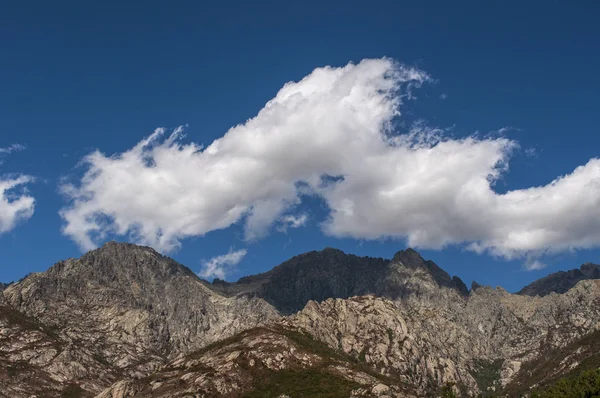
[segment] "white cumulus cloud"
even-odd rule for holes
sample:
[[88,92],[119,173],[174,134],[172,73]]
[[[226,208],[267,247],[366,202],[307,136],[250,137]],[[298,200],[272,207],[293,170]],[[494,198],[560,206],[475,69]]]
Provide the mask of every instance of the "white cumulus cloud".
[[182,142],[183,128],[177,128],[171,134],[161,128],[132,148],[111,156],[96,151],[85,158],[86,171],[80,182],[61,186],[70,203],[60,211],[65,222],[64,231],[84,249],[94,248],[107,234],[129,235],[132,239],[165,251],[174,250],[185,237],[198,236],[243,221],[246,239],[260,239],[275,224],[290,227],[303,220],[292,220],[289,215],[305,195],[319,196],[327,205],[331,213],[322,225],[324,232],[333,236],[363,239],[398,238],[415,247],[437,249],[459,243],[477,252],[487,252],[507,258],[532,258],[547,253],[600,246],[600,161],[595,159],[547,185],[497,194],[493,184],[507,171],[510,154],[519,145],[501,134],[453,138],[423,123],[415,124],[408,134],[397,135],[392,122],[400,117],[403,104],[414,88],[431,79],[425,72],[399,64],[389,59],[372,59],[338,68],[330,67],[318,68],[299,82],[288,82],[254,118],[232,128],[205,148],[197,144]]
[[201,271],[197,274],[203,278],[218,278],[224,280],[227,273],[243,259],[247,253],[247,250],[243,249],[235,251],[231,248],[227,254],[217,256],[203,262]]
[[427,80],[427,75],[418,70],[401,66],[387,59],[364,61],[356,65],[350,64],[342,68],[319,68],[299,82],[286,84],[256,117],[230,129],[225,135],[206,148],[194,143],[181,143],[182,128],[178,128],[167,137],[165,129],[158,129],[149,137],[123,153],[107,156],[97,151],[83,159],[88,169],[79,184],[63,184],[62,190],[71,203],[59,212],[65,221],[64,233],[70,236],[84,249],[91,249],[108,234],[130,234],[135,241],[166,251],[176,248],[182,238],[202,235],[210,231],[228,227],[244,218],[246,239],[256,239],[265,235],[273,222],[299,201],[297,181],[305,181],[313,187],[317,187],[324,172],[333,175],[343,173],[346,163],[356,161],[352,157],[386,143],[382,133],[388,129],[389,122],[398,112],[402,98],[409,94],[411,86]]

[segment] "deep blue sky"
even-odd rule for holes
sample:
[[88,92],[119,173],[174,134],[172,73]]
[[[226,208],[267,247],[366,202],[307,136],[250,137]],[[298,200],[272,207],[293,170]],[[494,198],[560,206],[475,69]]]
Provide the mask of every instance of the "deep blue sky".
[[[425,99],[414,104],[414,113],[442,127],[452,126],[459,135],[511,126],[516,128],[507,134],[524,148],[535,148],[536,156],[528,157],[523,149],[512,157],[510,171],[497,187],[499,191],[545,184],[600,155],[599,112],[597,96],[600,91],[600,26],[597,22],[600,7],[595,1],[465,2],[430,1],[312,2],[101,2],[34,1],[5,3],[0,14],[0,122],[0,147],[22,142],[28,149],[3,158],[2,173],[26,173],[38,178],[29,188],[37,203],[33,218],[0,237],[0,281],[16,280],[31,272],[42,271],[60,259],[81,255],[76,245],[60,233],[62,222],[57,212],[65,204],[57,189],[60,178],[81,172],[75,167],[84,155],[97,148],[108,155],[128,149],[159,126],[172,127],[188,123],[187,139],[207,144],[237,124],[255,115],[286,81],[301,79],[316,67],[327,65],[340,66],[366,58],[387,56],[424,69],[438,81],[420,94]],[[249,253],[229,279],[266,270],[297,253],[332,246],[354,254],[389,257],[406,245],[401,241],[361,241],[324,237],[315,224],[278,234],[248,245],[241,241],[239,226],[184,241],[182,249],[171,256],[196,271],[202,260],[227,252],[230,246],[247,248]],[[585,250],[545,258],[548,268],[527,273],[521,269],[522,261],[507,261],[453,247],[440,251],[421,250],[423,255],[466,281],[502,286],[511,292],[552,271],[573,268],[586,261],[600,262],[600,250]]]

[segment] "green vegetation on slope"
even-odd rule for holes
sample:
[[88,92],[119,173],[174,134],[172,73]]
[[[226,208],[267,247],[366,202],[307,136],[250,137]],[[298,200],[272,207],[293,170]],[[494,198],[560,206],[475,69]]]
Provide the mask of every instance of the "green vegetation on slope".
[[[586,371],[600,368],[600,330],[589,334],[580,339],[569,344],[561,349],[549,351],[545,353],[537,359],[523,364],[520,371],[514,380],[506,386],[502,393],[511,396],[518,396],[518,394],[529,391],[532,386],[539,386],[540,390],[550,386],[562,377],[570,379],[574,378]],[[568,364],[578,364],[572,368]]]
[[600,369],[591,370],[585,371],[576,376],[562,378],[552,385],[544,390],[533,392],[530,398],[587,398],[600,397]]
[[494,391],[498,387],[503,360],[499,359],[490,362],[481,360],[480,361],[476,361],[475,366],[471,373],[475,379],[483,397],[490,397],[495,395]]
[[352,390],[360,387],[359,384],[345,379],[329,372],[325,372],[321,369],[307,369],[303,370],[284,370],[270,373],[267,377],[261,380],[256,380],[252,390],[243,395],[244,398],[275,398],[284,394],[293,397],[330,398],[346,398],[350,396]]

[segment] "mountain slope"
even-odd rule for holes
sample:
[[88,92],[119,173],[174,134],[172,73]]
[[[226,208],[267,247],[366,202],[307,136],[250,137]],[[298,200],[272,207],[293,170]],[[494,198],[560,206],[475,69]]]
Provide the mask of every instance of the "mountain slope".
[[310,335],[275,324],[245,331],[228,339],[177,359],[155,374],[139,380],[125,380],[115,384],[97,396],[98,398],[153,397],[168,398],[198,396],[215,397],[219,396],[236,397],[277,397],[281,396],[304,397],[326,397],[337,398],[382,396],[409,397],[414,396],[410,389],[394,383],[399,381],[380,374],[354,358],[314,340]]
[[505,387],[504,391],[510,395],[516,395],[520,392],[532,389],[536,390],[550,386],[563,377],[574,377],[585,371],[600,369],[600,330],[596,330],[560,348],[545,351],[539,358],[524,364],[520,373]]
[[544,296],[553,292],[561,294],[566,292],[577,284],[580,280],[600,279],[600,265],[589,263],[585,263],[580,268],[567,271],[561,271],[554,273],[535,281],[521,289],[518,294],[533,296]]
[[[584,281],[564,295],[549,296],[542,299],[512,295],[501,289],[482,288],[472,293],[466,302],[461,300],[453,290],[446,290],[445,301],[431,301],[425,296],[408,304],[372,296],[358,297],[345,300],[330,299],[320,303],[311,302],[300,312],[285,320],[288,327],[296,327],[309,333],[330,346],[360,357],[383,374],[397,377],[423,392],[431,391],[447,383],[454,383],[469,394],[485,393],[489,387],[500,389],[522,374],[532,361],[545,362],[547,354],[585,338],[594,340],[598,334],[591,334],[600,328],[600,281]],[[590,357],[594,350],[580,351],[579,360]],[[493,368],[495,375],[491,380],[483,379]],[[559,376],[564,370],[551,365]]]
[[[427,301],[406,306],[388,299],[371,296],[354,297],[349,299],[329,299],[320,303],[312,301],[299,313],[263,327],[249,330],[199,351],[177,359],[158,372],[140,380],[121,380],[98,396],[102,398],[119,398],[127,396],[170,397],[197,396],[258,397],[379,396],[396,397],[437,395],[443,386],[454,385],[457,393],[473,396],[482,393],[489,397],[496,391],[506,391],[513,397],[537,384],[531,372],[542,375],[552,369],[554,377],[564,374],[576,361],[594,361],[596,356],[597,332],[600,322],[600,283],[583,281],[567,294],[543,299],[515,296],[502,290],[483,288],[469,298],[461,313],[455,313],[448,307],[431,306]],[[568,361],[553,362],[557,352],[564,352],[575,346],[589,348],[579,351]],[[492,303],[493,313],[483,314],[479,307],[485,303]],[[447,289],[448,299],[454,296],[462,300],[455,291]],[[341,395],[318,395],[327,392],[339,391]],[[557,323],[561,325],[561,332],[553,332]],[[317,383],[322,390],[310,390]],[[562,312],[565,307],[571,308],[571,313]]]
[[[4,290],[3,295],[9,306],[57,331],[59,340],[78,347],[93,346],[100,361],[126,375],[140,376],[158,368],[168,359],[182,352],[188,352],[278,316],[277,312],[262,299],[245,297],[223,297],[206,288],[192,271],[148,248],[112,242],[77,259],[71,259],[57,263],[46,272],[33,274]],[[95,372],[88,362],[80,364],[85,371],[74,379],[85,378]]]
[[[91,396],[84,391],[98,391],[108,382],[118,380],[122,375],[98,359],[93,347],[80,346],[58,338],[55,329],[47,327],[11,308],[0,304],[0,386],[0,397],[12,398],[37,396],[42,397],[60,396],[66,391],[81,392],[80,396]],[[79,384],[73,384],[74,379]]]
[[[451,277],[437,265],[410,249],[398,252],[392,260],[362,258],[331,249],[296,256],[264,274],[243,278],[236,283],[203,281],[185,267],[147,247],[112,242],[77,259],[62,260],[44,273],[36,273],[6,287],[0,294],[0,382],[10,398],[29,397],[32,392],[44,397],[76,396],[91,397],[108,387],[112,398],[128,391],[141,396],[201,396],[279,396],[291,391],[305,397],[327,396],[335,386],[353,396],[421,396],[438,393],[444,385],[453,385],[456,393],[491,395],[495,391],[522,392],[547,381],[542,375],[549,374],[553,379],[593,361],[600,322],[600,280],[581,280],[565,293],[533,296],[511,294],[502,289],[477,286],[469,292],[460,279]],[[323,387],[323,391],[303,389],[302,383]]]

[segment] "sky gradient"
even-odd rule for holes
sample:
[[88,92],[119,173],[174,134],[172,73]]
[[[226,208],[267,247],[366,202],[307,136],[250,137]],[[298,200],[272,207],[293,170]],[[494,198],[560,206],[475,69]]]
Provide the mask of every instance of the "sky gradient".
[[391,258],[395,251],[411,246],[466,282],[500,285],[512,291],[550,272],[600,260],[600,202],[598,105],[600,55],[595,49],[600,33],[594,17],[600,9],[594,2],[527,2],[461,2],[459,6],[443,2],[411,3],[374,1],[284,5],[273,2],[203,4],[179,1],[175,7],[151,1],[135,7],[112,2],[94,3],[59,2],[7,6],[0,17],[3,57],[0,67],[0,149],[0,187],[9,187],[0,206],[0,281],[10,282],[112,239],[150,244],[206,277],[235,278],[267,270],[295,254],[332,245],[349,253]]

